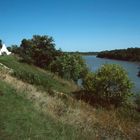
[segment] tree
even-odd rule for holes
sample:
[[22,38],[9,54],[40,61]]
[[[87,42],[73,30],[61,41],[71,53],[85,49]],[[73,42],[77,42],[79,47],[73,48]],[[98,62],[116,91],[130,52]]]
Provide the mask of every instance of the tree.
[[83,81],[83,85],[86,91],[93,94],[94,95],[98,98],[107,102],[112,102],[115,104],[121,104],[126,101],[131,92],[132,84],[128,77],[128,76],[126,72],[121,66],[113,64],[106,64],[102,66],[97,72],[93,73],[89,73]]
[[20,47],[16,45],[12,45],[9,47],[6,48],[11,52],[15,54],[20,54]]
[[29,62],[27,63],[32,63],[40,67],[44,68],[48,66],[52,61],[56,59],[56,56],[60,55],[60,51],[56,50],[55,47],[54,41],[53,38],[45,35],[45,36],[34,35],[32,39],[23,39],[20,46],[21,50],[20,56],[21,55],[23,57],[24,61]]
[[0,48],[2,48],[2,40],[0,40]]
[[139,70],[138,75],[140,78],[140,72]]
[[87,68],[85,63],[81,57],[80,55],[74,54],[64,54],[61,56],[57,57],[57,59],[50,65],[51,71],[55,72],[56,73],[63,78],[70,80],[71,79],[75,81],[75,82],[79,79],[84,77],[85,76],[87,72]]
[[117,59],[120,60],[135,61],[140,61],[140,48],[130,48],[126,49],[122,49],[116,50],[107,51],[103,51],[97,54],[99,55],[96,56],[103,58]]

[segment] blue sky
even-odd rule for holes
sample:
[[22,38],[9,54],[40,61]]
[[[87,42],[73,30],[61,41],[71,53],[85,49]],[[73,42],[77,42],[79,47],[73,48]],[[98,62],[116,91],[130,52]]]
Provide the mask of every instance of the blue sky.
[[118,49],[122,48],[135,47],[140,47],[140,0],[1,0],[0,13],[0,38],[8,45],[15,44],[19,44],[23,38],[31,38],[33,34],[46,35],[53,36],[57,48],[60,48],[65,51],[96,51]]

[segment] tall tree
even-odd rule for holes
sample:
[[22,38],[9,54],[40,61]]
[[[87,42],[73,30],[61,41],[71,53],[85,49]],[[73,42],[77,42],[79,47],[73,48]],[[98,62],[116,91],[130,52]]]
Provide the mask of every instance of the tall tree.
[[21,48],[21,53],[20,53],[24,60],[29,63],[32,63],[40,67],[46,68],[44,67],[48,66],[54,59],[55,61],[56,55],[57,57],[60,53],[59,51],[55,49],[55,44],[53,38],[45,35],[45,36],[34,35],[32,39],[23,39],[20,46]]

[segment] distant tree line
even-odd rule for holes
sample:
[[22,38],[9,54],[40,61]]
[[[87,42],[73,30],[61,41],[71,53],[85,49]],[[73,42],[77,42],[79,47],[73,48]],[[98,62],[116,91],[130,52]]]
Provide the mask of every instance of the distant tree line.
[[130,48],[126,49],[115,50],[107,51],[103,51],[99,53],[98,53],[97,57],[103,58],[116,59],[120,60],[135,61],[139,61],[140,63],[140,48]]
[[64,52],[68,54],[73,54],[86,55],[97,55],[99,53],[97,52],[81,52],[78,51],[74,52]]
[[[140,62],[140,48],[130,48],[126,49],[115,50],[109,51],[103,51],[99,53],[98,53],[97,57],[104,58],[115,59],[119,60],[132,61],[136,61]],[[140,77],[140,72],[139,70],[138,76]]]

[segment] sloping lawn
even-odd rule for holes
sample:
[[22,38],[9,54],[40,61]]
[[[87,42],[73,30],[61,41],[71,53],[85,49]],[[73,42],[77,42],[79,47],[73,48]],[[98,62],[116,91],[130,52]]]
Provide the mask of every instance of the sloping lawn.
[[55,121],[48,116],[46,116],[34,109],[31,102],[26,99],[22,96],[16,93],[16,90],[6,83],[0,80],[0,140],[28,140],[26,139],[35,140],[63,140],[72,140],[79,139],[81,134],[74,127],[66,125],[63,124]]
[[44,88],[42,89],[48,91],[52,90],[52,89],[60,92],[69,93],[73,91],[77,88],[75,84],[64,80],[49,72],[36,67],[32,65],[29,65],[25,63],[20,62],[19,58],[18,58],[14,56],[1,56],[0,59],[0,63],[2,63],[8,67],[14,70],[13,76],[14,76],[21,80],[26,82],[37,86],[41,88]]

